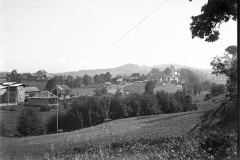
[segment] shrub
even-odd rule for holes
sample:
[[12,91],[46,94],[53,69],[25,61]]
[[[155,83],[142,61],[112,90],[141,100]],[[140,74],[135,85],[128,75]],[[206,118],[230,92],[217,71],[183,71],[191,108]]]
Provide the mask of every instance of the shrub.
[[206,101],[212,98],[210,94],[206,94],[204,100],[205,101]]
[[[60,112],[58,115],[58,130],[62,129],[65,132],[76,130],[81,128],[79,119],[78,118],[78,117],[73,114],[69,111],[67,112]],[[46,129],[47,133],[56,133],[57,131],[57,115],[52,115],[47,121],[46,125]]]
[[28,107],[24,109],[21,112],[17,122],[17,131],[20,135],[24,136],[35,135],[40,135],[44,134],[45,130],[45,128],[43,120],[41,114],[35,109]]
[[40,112],[46,112],[51,110],[51,107],[46,105],[47,106],[41,106],[40,108]]
[[16,111],[16,109],[14,108],[10,108],[9,112],[10,111]]
[[3,119],[2,121],[1,119],[0,124],[0,136],[3,137],[8,137],[9,133],[9,131],[6,127]]

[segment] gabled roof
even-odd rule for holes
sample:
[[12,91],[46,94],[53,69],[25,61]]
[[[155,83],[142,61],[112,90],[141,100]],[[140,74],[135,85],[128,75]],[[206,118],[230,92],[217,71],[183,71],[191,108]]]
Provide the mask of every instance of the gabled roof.
[[7,86],[4,86],[0,85],[0,90],[3,89],[7,88]]
[[26,93],[31,92],[39,92],[40,90],[36,87],[25,87],[25,91]]
[[58,89],[64,91],[72,90],[66,85],[58,85]]
[[4,82],[3,84],[4,86],[8,86],[11,85],[16,84],[16,82]]

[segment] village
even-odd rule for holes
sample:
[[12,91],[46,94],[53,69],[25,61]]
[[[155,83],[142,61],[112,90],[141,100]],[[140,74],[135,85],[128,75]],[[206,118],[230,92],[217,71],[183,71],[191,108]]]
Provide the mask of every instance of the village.
[[[29,86],[25,83],[13,82],[7,82],[4,79],[5,82],[0,83],[0,106],[11,105],[16,105],[21,104],[19,105],[41,106],[48,105],[50,106],[55,105],[59,102],[64,100],[68,100],[73,97],[76,97],[86,95],[90,96],[94,95],[94,89],[88,90],[88,88],[92,88],[96,87],[96,85],[93,87],[93,83],[84,88],[73,89],[68,86],[64,84],[59,84],[55,86],[49,91],[44,88],[39,89],[37,86]],[[170,68],[170,72],[167,76],[163,71],[159,71],[158,69],[154,69],[144,78],[141,77],[139,73],[134,73],[128,77],[124,77],[116,75],[112,75],[109,81],[104,82],[102,86],[106,87],[107,94],[116,94],[117,90],[123,94],[130,94],[131,90],[130,91],[123,89],[127,86],[130,86],[134,84],[138,84],[143,87],[148,81],[152,81],[157,84],[164,86],[169,83],[173,84],[179,88],[177,89],[182,89],[183,81],[179,82],[180,72],[176,70],[171,64]],[[54,77],[49,77],[46,72],[37,72],[35,80],[41,81],[44,80],[49,80]],[[83,90],[87,90],[81,94],[77,94]],[[23,77],[22,79],[26,79],[26,73]]]

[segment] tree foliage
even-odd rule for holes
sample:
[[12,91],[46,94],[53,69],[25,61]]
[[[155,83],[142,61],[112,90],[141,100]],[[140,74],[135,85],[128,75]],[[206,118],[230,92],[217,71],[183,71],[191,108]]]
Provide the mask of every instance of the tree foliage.
[[237,83],[237,79],[238,75],[237,68],[238,63],[237,60],[237,46],[230,46],[225,49],[225,52],[223,56],[218,56],[214,57],[211,63],[212,67],[213,65],[213,70],[212,74],[216,74],[216,75],[220,74],[224,74],[229,77],[229,78],[226,85],[227,85],[227,88],[230,94],[230,97],[231,99],[236,101],[237,97],[237,87],[238,89]]
[[85,74],[83,77],[83,84],[88,85],[90,85],[92,82],[92,77],[88,76],[90,75]]
[[155,83],[152,81],[148,81],[145,85],[145,92],[143,93],[150,94],[154,94]]
[[21,112],[17,122],[17,130],[19,134],[23,136],[27,136],[32,135],[30,136],[37,135],[41,135],[45,133],[45,125],[41,115],[38,110],[28,107],[24,109],[23,108],[22,112]]
[[22,82],[22,78],[21,74],[18,73],[17,70],[13,70],[10,74],[7,74],[7,76],[6,80],[9,81],[10,80],[12,82],[18,82],[18,83]]
[[201,9],[201,14],[196,16],[192,16],[192,22],[190,25],[190,29],[192,34],[192,38],[197,37],[201,38],[202,40],[203,38],[208,42],[213,42],[219,39],[220,32],[219,31],[220,25],[225,22],[227,22],[231,19],[235,21],[237,20],[238,16],[237,14],[238,2],[237,0],[208,0],[207,4],[203,5]]

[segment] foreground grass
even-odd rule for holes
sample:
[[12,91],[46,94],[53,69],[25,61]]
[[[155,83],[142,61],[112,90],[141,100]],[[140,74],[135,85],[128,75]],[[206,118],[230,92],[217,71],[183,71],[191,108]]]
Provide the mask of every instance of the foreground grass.
[[[232,159],[236,158],[236,132],[234,129],[234,125],[227,130],[226,127],[218,127],[211,129],[212,125],[216,125],[216,121],[209,118],[220,105],[218,102],[222,100],[223,96],[219,96],[214,99],[204,102],[199,102],[197,111],[169,114],[151,116],[137,117],[117,120],[89,128],[86,128],[73,132],[22,138],[1,138],[1,155],[2,159],[88,159],[209,159],[217,158],[222,153],[221,157]],[[204,131],[200,130],[203,126],[204,124]],[[213,146],[213,142],[217,144]]]

